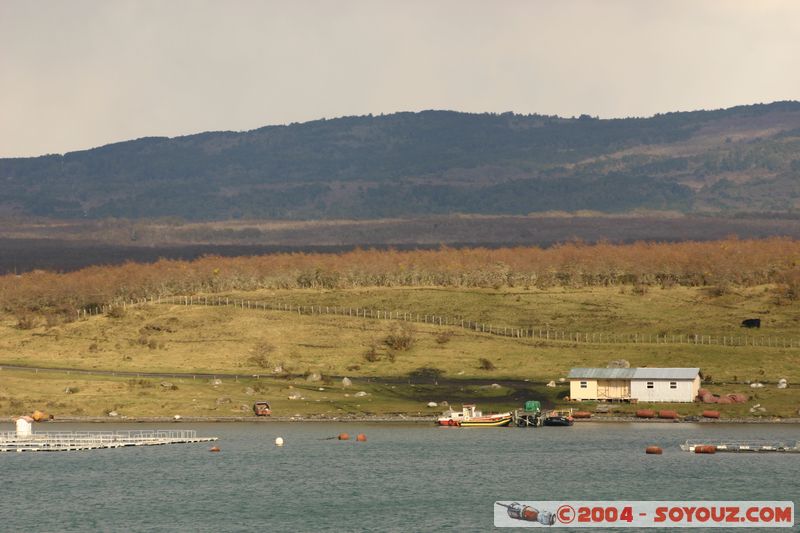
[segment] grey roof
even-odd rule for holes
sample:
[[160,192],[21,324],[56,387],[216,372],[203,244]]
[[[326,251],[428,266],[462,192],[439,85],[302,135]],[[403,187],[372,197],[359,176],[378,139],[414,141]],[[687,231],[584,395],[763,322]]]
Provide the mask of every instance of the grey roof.
[[567,378],[605,379],[629,379],[633,378],[636,369],[632,368],[572,368]]
[[693,379],[698,376],[700,369],[698,368],[636,368],[633,379]]
[[567,379],[693,379],[699,374],[699,368],[647,368],[575,368],[571,369]]

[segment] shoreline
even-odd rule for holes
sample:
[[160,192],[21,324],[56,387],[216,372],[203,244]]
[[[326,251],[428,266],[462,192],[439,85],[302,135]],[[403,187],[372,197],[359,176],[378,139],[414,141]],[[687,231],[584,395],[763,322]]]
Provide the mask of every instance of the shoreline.
[[[278,416],[264,417],[246,416],[214,417],[182,417],[177,420],[173,417],[153,416],[85,417],[73,416],[65,416],[46,421],[38,424],[63,423],[88,423],[92,424],[123,423],[171,423],[175,424],[192,423],[273,423],[291,422],[300,423],[306,422],[321,423],[384,423],[435,424],[436,418],[429,416],[408,416],[386,415],[364,416],[345,416],[331,417],[315,415],[307,416]],[[575,424],[594,423],[622,423],[663,424],[667,423],[708,424],[800,424],[800,417],[784,418],[770,417],[718,419],[707,419],[701,418],[697,420],[671,419],[603,416],[586,419],[574,419]],[[0,423],[12,423],[12,417],[4,416],[0,418]]]

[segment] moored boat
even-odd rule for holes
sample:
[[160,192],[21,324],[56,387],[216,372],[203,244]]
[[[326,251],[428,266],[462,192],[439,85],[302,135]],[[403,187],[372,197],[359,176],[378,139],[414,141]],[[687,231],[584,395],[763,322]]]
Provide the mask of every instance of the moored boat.
[[495,414],[479,417],[470,418],[463,420],[460,424],[461,427],[503,427],[509,425],[512,417],[510,412],[505,413]]
[[269,402],[265,401],[258,401],[254,403],[253,408],[254,414],[257,416],[271,416],[271,410]]
[[464,417],[464,413],[461,411],[457,411],[450,409],[444,412],[437,420],[437,425],[444,426],[459,426]]
[[544,418],[543,425],[546,426],[573,426],[572,408],[568,410],[554,410],[547,413]]
[[510,412],[494,414],[483,415],[482,412],[477,410],[475,405],[470,404],[462,405],[462,411],[457,411],[450,409],[437,419],[437,424],[441,426],[476,427],[498,427],[507,426],[511,423],[512,416]]

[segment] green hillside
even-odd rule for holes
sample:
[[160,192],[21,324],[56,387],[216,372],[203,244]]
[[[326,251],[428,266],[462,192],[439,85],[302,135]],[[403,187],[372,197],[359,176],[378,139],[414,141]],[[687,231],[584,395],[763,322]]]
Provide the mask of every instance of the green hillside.
[[141,217],[179,217],[189,220],[214,220],[246,217],[288,219],[373,218],[453,213],[518,214],[552,210],[618,212],[640,209],[692,211],[768,211],[797,209],[800,197],[800,102],[784,102],[711,111],[669,113],[652,117],[602,120],[586,116],[575,118],[512,114],[474,114],[440,111],[340,118],[283,126],[270,126],[247,132],[212,132],[176,138],[145,138],[62,155],[0,159],[0,210],[7,213],[66,218]]

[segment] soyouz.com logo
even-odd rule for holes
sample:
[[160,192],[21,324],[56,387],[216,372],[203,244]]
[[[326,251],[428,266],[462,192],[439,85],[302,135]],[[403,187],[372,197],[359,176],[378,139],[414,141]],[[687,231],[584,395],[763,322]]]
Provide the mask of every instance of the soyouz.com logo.
[[654,527],[684,528],[701,527],[706,528],[723,527],[727,528],[780,527],[789,528],[794,527],[794,503],[790,501],[496,501],[494,507],[494,526],[501,527],[641,528]]

